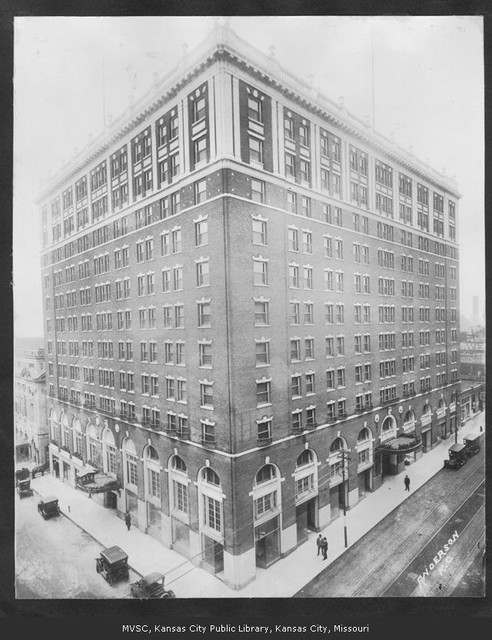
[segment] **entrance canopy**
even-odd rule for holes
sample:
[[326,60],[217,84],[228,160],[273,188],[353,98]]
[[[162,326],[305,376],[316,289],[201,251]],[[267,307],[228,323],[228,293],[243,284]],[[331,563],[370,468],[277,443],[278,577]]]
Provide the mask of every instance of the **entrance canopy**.
[[120,483],[111,476],[98,472],[90,472],[90,471],[80,475],[76,479],[76,487],[87,493],[100,493],[110,491],[118,490],[121,488]]
[[417,450],[422,445],[421,440],[413,436],[400,436],[398,437],[387,441],[376,448],[376,451],[380,453],[388,453],[392,454],[399,453],[405,453]]

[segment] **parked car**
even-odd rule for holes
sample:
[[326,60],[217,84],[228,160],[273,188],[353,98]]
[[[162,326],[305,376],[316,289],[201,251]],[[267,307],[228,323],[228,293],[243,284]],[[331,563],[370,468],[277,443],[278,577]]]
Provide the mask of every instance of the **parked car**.
[[466,445],[457,443],[451,446],[448,451],[449,459],[444,461],[444,468],[451,468],[457,470],[465,464],[467,460],[467,452]]
[[134,598],[143,599],[152,599],[175,598],[176,596],[172,590],[166,590],[164,587],[164,575],[158,572],[154,572],[131,584],[131,593]]
[[480,450],[484,440],[485,435],[482,431],[482,433],[471,433],[466,435],[463,439],[463,444],[465,445],[468,457],[471,457],[477,454]]
[[17,487],[17,492],[19,496],[21,499],[25,497],[31,496],[33,495],[33,491],[31,487],[30,479],[19,480]]
[[17,487],[19,482],[26,479],[30,477],[30,473],[28,468],[22,467],[24,468],[16,470],[15,475],[16,485]]
[[41,499],[38,504],[38,511],[42,516],[45,520],[57,516],[61,513],[57,498],[53,496],[48,496]]
[[96,559],[96,571],[102,575],[109,584],[129,578],[128,555],[117,545],[101,550],[100,557]]

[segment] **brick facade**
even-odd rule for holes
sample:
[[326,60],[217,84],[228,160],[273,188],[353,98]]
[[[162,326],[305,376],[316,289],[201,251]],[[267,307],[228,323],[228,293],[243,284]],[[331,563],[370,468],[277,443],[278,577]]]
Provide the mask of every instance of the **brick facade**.
[[[43,272],[52,470],[71,484],[89,463],[120,481],[122,492],[97,498],[120,514],[129,508],[138,527],[204,565],[236,589],[254,579],[256,566],[267,567],[303,542],[306,528],[320,530],[338,515],[340,505],[354,507],[367,491],[376,491],[386,473],[397,473],[452,432],[459,398],[458,363],[458,250],[455,236],[458,194],[454,186],[371,131],[355,127],[353,118],[312,100],[303,82],[289,78],[287,87],[265,61],[233,52],[230,33],[223,32],[221,46],[211,42],[207,57],[200,53],[180,82],[165,87],[80,163],[74,163],[40,198],[43,227]],[[427,188],[429,226],[416,195]],[[66,196],[87,175],[89,192]],[[443,211],[433,214],[433,193],[443,198]],[[127,200],[109,193],[127,183]],[[348,466],[340,468],[340,450],[349,449]],[[90,178],[107,161],[107,177]],[[398,438],[407,447],[392,453],[391,444]],[[113,170],[114,156],[128,158],[119,165]],[[92,314],[92,328],[81,316]],[[93,205],[106,196],[108,205]]]

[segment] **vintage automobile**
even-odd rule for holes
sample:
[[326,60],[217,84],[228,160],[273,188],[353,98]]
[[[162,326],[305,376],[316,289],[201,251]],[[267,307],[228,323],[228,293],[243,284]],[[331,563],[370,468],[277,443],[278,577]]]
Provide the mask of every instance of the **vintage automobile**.
[[30,484],[30,480],[29,479],[19,480],[17,487],[17,492],[19,496],[21,499],[25,497],[31,496],[33,495],[33,491]]
[[444,468],[451,468],[457,470],[465,464],[467,460],[467,454],[466,445],[457,443],[451,446],[448,451],[449,459],[444,461]]
[[129,579],[128,555],[117,545],[103,549],[100,553],[100,557],[96,559],[96,571],[101,574],[110,585],[118,581]]
[[463,443],[466,448],[466,453],[469,458],[477,454],[480,450],[483,443],[485,434],[483,433],[471,433],[466,435],[463,439]]
[[30,477],[30,474],[29,469],[24,467],[24,468],[16,470],[15,474],[16,486],[18,486],[19,482],[26,479]]
[[164,575],[158,572],[154,572],[131,584],[131,594],[134,598],[143,599],[152,599],[175,598],[176,596],[172,590],[166,590],[164,587]]
[[41,474],[43,477],[45,472],[49,470],[49,462],[44,463],[33,468],[32,467],[31,473],[31,477],[35,479],[36,475]]
[[41,499],[38,504],[38,511],[42,516],[45,520],[57,516],[61,513],[57,498],[53,496],[48,496]]

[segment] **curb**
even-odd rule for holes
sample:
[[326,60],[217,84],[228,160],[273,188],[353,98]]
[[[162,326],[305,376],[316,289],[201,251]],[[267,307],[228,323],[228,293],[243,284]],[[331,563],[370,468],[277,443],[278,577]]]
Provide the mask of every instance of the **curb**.
[[[90,532],[87,530],[80,524],[69,515],[60,508],[60,514],[75,525],[82,531],[88,535],[99,545],[104,549],[105,545],[99,540]],[[137,576],[143,577],[143,574],[137,570],[134,566],[128,563],[128,567],[135,573],[139,575]],[[37,494],[38,497],[42,497],[40,493],[35,489],[33,487],[33,492]]]

